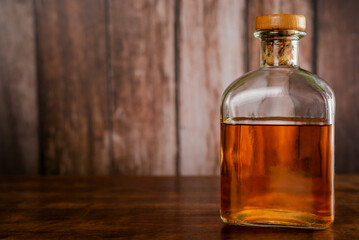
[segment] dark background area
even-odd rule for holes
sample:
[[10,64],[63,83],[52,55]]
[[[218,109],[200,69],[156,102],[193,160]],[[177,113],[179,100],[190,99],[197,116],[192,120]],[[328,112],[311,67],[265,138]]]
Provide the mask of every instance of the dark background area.
[[224,0],[25,0],[0,0],[0,174],[63,174],[67,175],[104,174],[143,175],[211,175],[219,173],[219,104],[222,91],[233,80],[242,74],[259,66],[259,41],[253,38],[255,16],[263,14],[285,13],[306,15],[308,37],[301,40],[300,65],[304,68],[316,73],[330,84],[336,93],[336,173],[359,173],[359,84],[358,80],[359,47],[359,1],[321,0]]

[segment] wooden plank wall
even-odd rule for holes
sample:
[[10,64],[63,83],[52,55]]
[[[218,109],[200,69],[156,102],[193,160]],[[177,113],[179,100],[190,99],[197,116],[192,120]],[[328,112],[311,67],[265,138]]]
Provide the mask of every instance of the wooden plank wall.
[[174,0],[148,0],[124,1],[110,0],[109,5],[109,45],[111,76],[111,118],[113,125],[112,139],[113,145],[113,172],[117,174],[164,175],[176,175],[176,158],[177,150],[176,127],[176,102],[174,32]]
[[80,0],[48,1],[38,0],[36,4],[38,60],[38,74],[40,113],[40,144],[42,152],[42,173],[49,174],[107,174],[110,168],[109,145],[108,107],[107,100],[107,67],[105,1],[91,0],[84,1]]
[[33,4],[32,0],[2,0],[0,3],[0,174],[23,174],[25,173],[34,174],[38,172],[39,162],[38,127],[37,83],[36,78],[35,26],[35,21]]
[[317,8],[318,12],[317,22],[318,26],[317,55],[317,73],[331,85],[335,92],[336,96],[336,127],[335,131],[336,139],[336,168],[337,172],[359,173],[359,80],[359,64],[359,50],[357,46],[359,39],[359,18],[358,11],[359,2],[355,0],[342,1],[330,0],[319,0]]
[[180,10],[179,49],[179,74],[178,78],[179,96],[179,133],[180,173],[184,175],[207,174],[219,174],[219,155],[219,105],[222,92],[230,82],[245,72],[245,46],[239,43],[245,42],[246,32],[245,21],[245,1],[239,0],[222,1],[218,0],[204,1],[181,1]]
[[336,141],[336,173],[359,173],[359,151],[357,145],[359,141],[358,75],[356,71],[359,53],[355,43],[359,41],[358,4],[355,0],[342,1],[336,0],[227,0],[135,0],[60,0],[1,0],[0,5],[0,174],[68,174],[193,175],[211,175],[219,173],[219,104],[222,91],[231,81],[245,72],[257,68],[259,63],[259,41],[253,38],[255,15],[274,13],[291,13],[302,14],[307,17],[308,36],[301,41],[300,61],[303,68],[316,72],[331,84],[337,96]]

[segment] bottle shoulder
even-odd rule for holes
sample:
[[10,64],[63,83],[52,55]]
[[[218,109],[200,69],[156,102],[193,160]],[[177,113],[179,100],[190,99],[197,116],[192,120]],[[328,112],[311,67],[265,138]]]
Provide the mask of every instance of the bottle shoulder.
[[264,67],[247,73],[234,80],[225,90],[223,93],[222,98],[223,99],[236,92],[239,90],[243,91],[257,89],[259,88],[263,90],[267,88],[270,90],[274,87],[277,89],[281,87],[287,88],[289,84],[292,91],[314,91],[320,93],[323,97],[330,98],[334,100],[334,92],[327,82],[316,75],[304,69],[297,67]]
[[289,67],[265,67],[245,74],[232,82],[224,92],[222,96],[221,112],[224,119],[235,117],[289,117],[320,118],[329,119],[331,122],[334,115],[335,100],[333,91],[327,83],[313,73],[297,67]]
[[306,70],[301,68],[298,68],[295,73],[298,77],[299,75],[304,80],[308,82],[317,87],[317,91],[318,90],[324,94],[327,95],[328,98],[333,98],[331,99],[335,100],[335,95],[333,90],[330,86],[325,80],[321,78],[317,75]]

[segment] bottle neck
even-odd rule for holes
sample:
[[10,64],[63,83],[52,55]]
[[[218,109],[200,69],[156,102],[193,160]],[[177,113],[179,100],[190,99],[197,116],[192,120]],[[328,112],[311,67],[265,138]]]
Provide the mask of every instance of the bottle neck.
[[255,34],[256,37],[261,39],[260,64],[261,67],[266,67],[289,66],[299,66],[299,60],[298,62],[299,54],[299,39],[305,36],[305,32],[293,30],[282,30],[280,31],[257,31]]
[[298,66],[299,64],[298,59],[299,41],[291,39],[272,39],[261,39],[260,64],[261,67],[282,66]]

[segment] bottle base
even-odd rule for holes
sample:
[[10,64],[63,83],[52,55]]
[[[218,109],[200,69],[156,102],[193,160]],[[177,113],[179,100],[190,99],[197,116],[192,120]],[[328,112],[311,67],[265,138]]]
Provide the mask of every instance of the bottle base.
[[332,223],[332,216],[320,216],[310,213],[298,211],[283,210],[277,209],[250,209],[248,210],[244,210],[237,212],[235,216],[232,214],[226,214],[221,212],[221,217],[224,223],[235,225],[253,226],[268,227],[274,227],[297,228],[303,229],[322,230],[328,228]]

